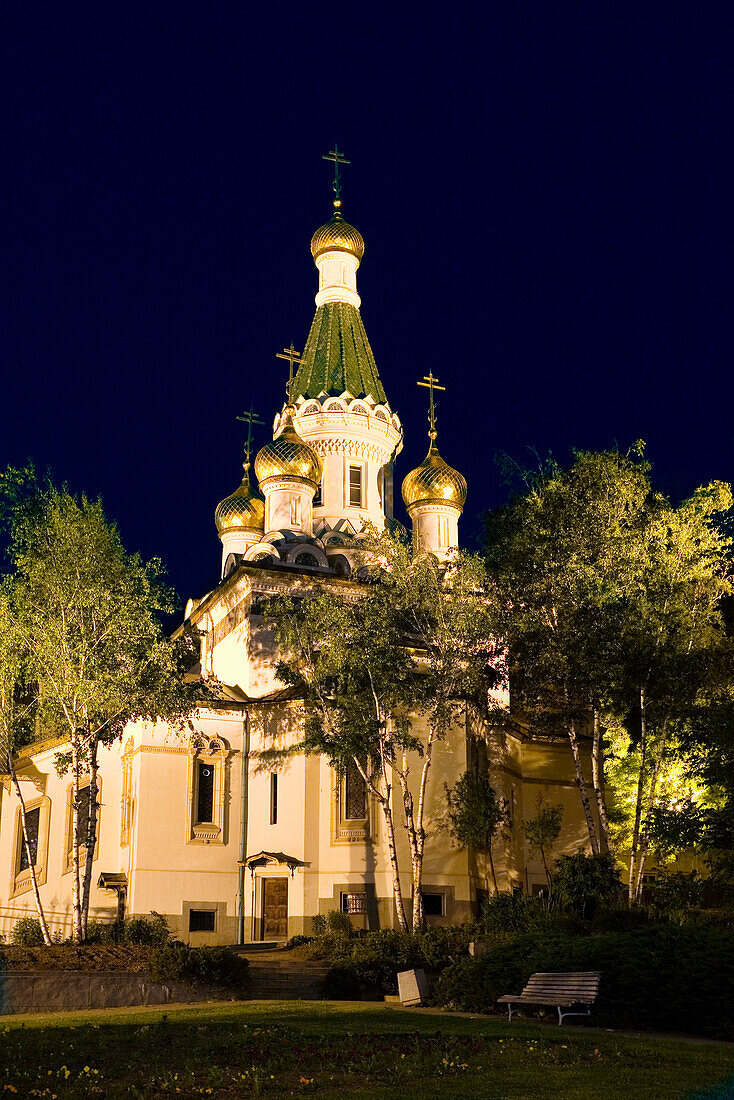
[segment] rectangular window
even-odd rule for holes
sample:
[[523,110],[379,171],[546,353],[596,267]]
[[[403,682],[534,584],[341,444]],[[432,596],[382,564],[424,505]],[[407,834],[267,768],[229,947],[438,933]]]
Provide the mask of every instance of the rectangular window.
[[[28,837],[28,842],[34,866],[38,863],[38,845],[40,826],[40,805],[26,812],[26,826]],[[21,828],[19,838],[20,848],[18,866],[19,873],[29,869],[30,865],[26,846]]]
[[277,824],[278,808],[278,777],[277,773],[271,773],[270,794],[270,824],[273,825]]
[[189,932],[215,932],[215,910],[197,910],[191,909],[189,912]]
[[[85,845],[89,834],[89,785],[79,789],[77,798],[78,810],[78,828],[80,845]],[[72,843],[73,841],[73,822],[72,824]]]
[[349,502],[350,506],[362,507],[363,498],[362,481],[362,466],[349,465]]
[[343,781],[344,789],[344,817],[348,820],[362,820],[366,818],[366,787],[364,779],[353,760],[346,765]]
[[301,519],[300,504],[301,503],[299,498],[295,498],[291,500],[291,524],[294,526],[300,526]]
[[322,490],[322,484],[320,481],[315,492],[312,503],[314,507],[322,505],[323,501]]
[[197,772],[197,823],[213,823],[214,764],[203,761],[198,761]]
[[429,892],[423,891],[422,896],[424,912],[425,916],[444,916],[444,895],[441,893]]
[[367,912],[366,897],[366,892],[359,893],[341,893],[341,911],[350,914],[362,914]]

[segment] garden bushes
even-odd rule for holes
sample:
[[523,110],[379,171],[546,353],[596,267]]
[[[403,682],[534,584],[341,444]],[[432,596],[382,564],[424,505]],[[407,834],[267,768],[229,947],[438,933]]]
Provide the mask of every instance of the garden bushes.
[[247,959],[223,947],[191,947],[179,941],[174,941],[158,947],[152,953],[150,963],[150,972],[153,979],[160,982],[171,981],[185,981],[191,984],[199,983],[228,986],[241,992],[246,988],[248,977],[248,963]]
[[331,962],[332,970],[327,981],[327,995],[340,998],[356,997],[364,989],[380,992],[394,992],[397,987],[396,972],[414,968],[423,968],[430,972],[439,972],[459,957],[468,953],[468,945],[477,933],[469,926],[454,926],[429,929],[416,933],[403,933],[397,930],[388,929],[349,936],[343,933],[326,934],[313,942],[313,953]]
[[734,1040],[734,933],[706,926],[669,924],[639,928],[635,931],[598,933],[583,935],[524,934],[493,946],[479,958],[461,958],[441,973],[435,992],[435,1002],[469,1011],[498,1012],[497,998],[507,993],[519,993],[531,974],[537,971],[566,971],[599,970],[602,974],[599,997],[593,1012],[595,1020],[604,1026],[690,1032]]

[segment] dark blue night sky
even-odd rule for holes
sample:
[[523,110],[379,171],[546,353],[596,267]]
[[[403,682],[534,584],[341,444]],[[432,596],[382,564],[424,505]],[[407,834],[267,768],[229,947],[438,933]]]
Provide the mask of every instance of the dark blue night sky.
[[302,348],[313,313],[317,279],[308,248],[311,232],[331,215],[330,168],[320,157],[336,140],[352,160],[345,177],[344,213],[366,237],[366,255],[359,273],[362,313],[388,396],[407,429],[396,482],[426,453],[425,394],[414,383],[431,368],[449,388],[438,406],[440,451],[468,477],[469,495],[461,531],[470,542],[481,512],[505,499],[494,456],[500,450],[524,460],[528,445],[566,460],[572,447],[599,448],[645,438],[658,486],[678,498],[710,478],[732,479],[732,453],[732,8],[726,4],[324,5],[225,1],[215,4],[6,4],[0,41],[2,96],[2,272],[0,320],[4,410],[1,462],[33,461],[76,489],[102,496],[129,549],[163,557],[182,598],[209,590],[218,581],[220,552],[212,511],[239,481],[243,430],[234,417],[252,401],[268,424],[284,396],[284,369],[273,354],[290,341]]

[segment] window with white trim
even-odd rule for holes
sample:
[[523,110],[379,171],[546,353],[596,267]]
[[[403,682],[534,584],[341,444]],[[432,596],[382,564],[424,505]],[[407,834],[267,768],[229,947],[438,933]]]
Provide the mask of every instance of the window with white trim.
[[349,505],[355,507],[363,507],[363,467],[360,465],[349,465]]

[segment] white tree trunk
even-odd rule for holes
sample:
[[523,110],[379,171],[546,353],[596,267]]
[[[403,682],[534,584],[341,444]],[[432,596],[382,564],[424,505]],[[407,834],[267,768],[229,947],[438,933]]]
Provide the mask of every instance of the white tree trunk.
[[567,730],[569,738],[576,775],[576,780],[579,790],[585,815],[590,843],[593,854],[599,854],[599,847],[597,835],[583,770],[575,724],[575,720],[571,719]]
[[600,718],[599,708],[595,707],[593,714],[592,776],[592,780],[595,794],[602,835],[608,852],[614,856],[614,848],[612,836],[606,809],[603,773],[603,755],[601,745]]
[[98,744],[96,738],[91,745],[89,766],[90,770],[86,851],[86,860],[84,870],[81,903],[81,915],[83,939],[87,939],[88,916],[94,853],[96,847],[98,814],[97,800],[98,792],[98,765],[97,754]]
[[81,915],[80,864],[79,808],[78,804],[80,769],[81,764],[78,744],[75,738],[72,743],[72,775],[73,781],[72,800],[72,894],[73,916],[73,941],[77,944],[83,943],[83,929]]
[[656,793],[667,737],[667,723],[665,721],[657,750],[647,799],[638,857],[638,862],[635,885],[635,900],[639,901],[641,896],[643,875],[649,846],[649,836]]
[[638,778],[634,821],[629,870],[628,900],[631,905],[634,901],[636,896],[636,885],[637,857],[640,835],[640,831],[647,751],[647,729],[646,698],[645,687],[640,688],[641,724],[640,761]]

